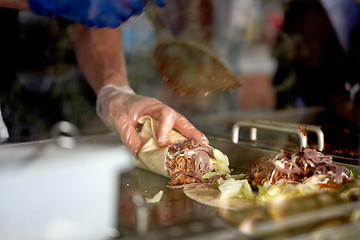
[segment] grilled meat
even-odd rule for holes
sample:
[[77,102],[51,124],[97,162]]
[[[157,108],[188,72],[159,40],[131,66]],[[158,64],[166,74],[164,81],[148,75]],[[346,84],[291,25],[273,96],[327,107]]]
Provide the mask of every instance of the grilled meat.
[[191,183],[197,183],[209,181],[208,179],[203,179],[202,176],[206,173],[211,172],[213,169],[210,163],[210,157],[213,158],[213,149],[212,147],[200,144],[197,140],[193,139],[187,139],[175,144],[174,144],[169,147],[166,165],[170,180],[169,185],[181,185]]
[[332,161],[332,157],[330,156],[309,148],[305,148],[301,151],[293,153],[283,151],[274,157],[260,159],[254,162],[252,167],[252,171],[249,178],[252,187],[256,188],[257,185],[261,185],[267,182],[271,184],[274,184],[282,182],[303,182],[314,175],[326,175],[327,177],[332,183],[339,184],[350,180],[350,171],[345,167],[337,165]]

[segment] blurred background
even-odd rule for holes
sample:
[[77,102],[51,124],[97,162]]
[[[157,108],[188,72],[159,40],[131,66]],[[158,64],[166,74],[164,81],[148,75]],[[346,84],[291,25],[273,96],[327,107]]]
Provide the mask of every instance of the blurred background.
[[[199,128],[206,133],[227,133],[234,122],[239,119],[255,118],[316,124],[359,132],[359,71],[357,67],[359,62],[360,50],[356,44],[357,34],[345,44],[342,35],[341,29],[350,29],[348,22],[338,20],[337,4],[342,1],[254,0],[168,0],[165,8],[161,9],[161,15],[177,38],[198,44],[219,56],[229,69],[235,73],[243,83],[243,87],[219,92],[212,92],[205,96],[183,97],[178,95],[161,79],[161,75],[154,70],[152,53],[158,39],[145,13],[132,18],[123,24],[123,35],[130,85],[139,94],[154,97],[159,99],[187,117]],[[19,12],[1,8],[0,20],[2,35],[0,41],[2,74],[1,78],[0,99],[2,115],[10,135],[8,142],[19,142],[46,139],[51,137],[51,130],[57,121],[67,121],[74,124],[83,135],[109,132],[96,115],[95,110],[96,97],[77,67],[69,35],[69,23],[61,19],[51,19],[37,16],[25,11]],[[344,0],[351,5],[353,20],[349,21],[355,29],[358,23],[356,1]]]

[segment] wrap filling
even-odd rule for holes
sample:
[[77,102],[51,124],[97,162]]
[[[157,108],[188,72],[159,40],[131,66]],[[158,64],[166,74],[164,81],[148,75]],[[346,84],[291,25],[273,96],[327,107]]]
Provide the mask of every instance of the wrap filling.
[[[210,146],[201,144],[195,139],[185,139],[169,146],[166,162],[166,168],[170,178],[169,185],[172,186],[194,183],[206,183],[213,182],[221,177],[225,178],[226,174],[230,173],[228,166],[228,160],[225,155]],[[216,156],[220,153],[220,157]]]
[[309,148],[305,148],[301,151],[293,153],[283,151],[274,157],[266,158],[261,158],[253,163],[252,172],[249,179],[252,186],[255,187],[259,185],[263,185],[265,182],[273,184],[284,182],[297,182],[301,183],[313,176],[320,175],[325,175],[330,183],[334,184],[334,186],[342,184],[342,183],[350,180],[350,171],[345,167],[337,165],[332,161],[332,156],[330,156]]

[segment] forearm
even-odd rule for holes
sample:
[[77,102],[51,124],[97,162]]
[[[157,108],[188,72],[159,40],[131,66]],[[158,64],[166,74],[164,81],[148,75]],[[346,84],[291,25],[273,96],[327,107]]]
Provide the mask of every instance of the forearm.
[[74,48],[78,64],[80,69],[95,92],[97,94],[102,87],[109,84],[114,84],[120,86],[127,86],[128,84],[125,58],[122,45],[122,36],[120,27],[115,29],[104,28],[100,29],[94,28],[88,28],[78,24],[73,24],[71,28]]
[[0,0],[0,7],[6,8],[10,8],[20,10],[29,10],[29,5],[27,0]]

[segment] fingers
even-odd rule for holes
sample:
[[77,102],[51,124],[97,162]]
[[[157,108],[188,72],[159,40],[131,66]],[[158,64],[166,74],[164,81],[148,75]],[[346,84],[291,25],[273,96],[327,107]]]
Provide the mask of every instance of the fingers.
[[162,113],[159,119],[159,129],[157,135],[158,142],[159,146],[166,146],[170,144],[170,133],[172,129],[175,129],[187,138],[191,138],[191,137],[196,139],[201,143],[208,145],[209,141],[203,133],[199,131],[183,116],[178,113],[172,109],[167,107],[166,109],[162,109]]
[[142,143],[137,131],[136,128],[137,123],[126,117],[127,118],[118,119],[118,121],[116,121],[115,127],[116,129],[119,133],[122,141],[127,147],[134,155],[137,155],[142,145]]
[[121,99],[122,105],[121,103],[122,108],[118,108],[118,101],[115,101],[116,104],[111,104],[109,108],[113,110],[106,114],[109,119],[107,120],[116,130],[119,134],[123,142],[134,155],[137,155],[142,145],[141,139],[136,129],[138,123],[137,120],[144,115],[149,115],[159,121],[159,129],[156,135],[159,146],[163,147],[170,144],[170,134],[173,128],[175,129],[187,138],[196,138],[200,143],[209,144],[209,142],[205,135],[199,131],[183,116],[168,106],[155,99],[136,96],[137,97],[132,96],[131,101],[128,99]]
[[178,113],[179,117],[176,120],[173,128],[183,134],[186,138],[190,138],[192,137],[196,139],[200,142],[207,145],[209,144],[209,141],[205,135],[194,127],[185,117],[179,114]]
[[156,5],[160,7],[164,7],[166,4],[166,0],[152,0],[152,2],[156,4]]
[[144,1],[140,0],[126,0],[126,5],[130,7],[131,10],[132,8],[132,14],[136,15],[140,15],[142,13],[145,6],[145,5]]
[[177,114],[175,111],[167,111],[163,114],[162,114],[159,120],[159,129],[157,134],[157,138],[159,146],[163,146],[162,147],[170,144],[170,133],[173,128],[174,124],[176,120]]

